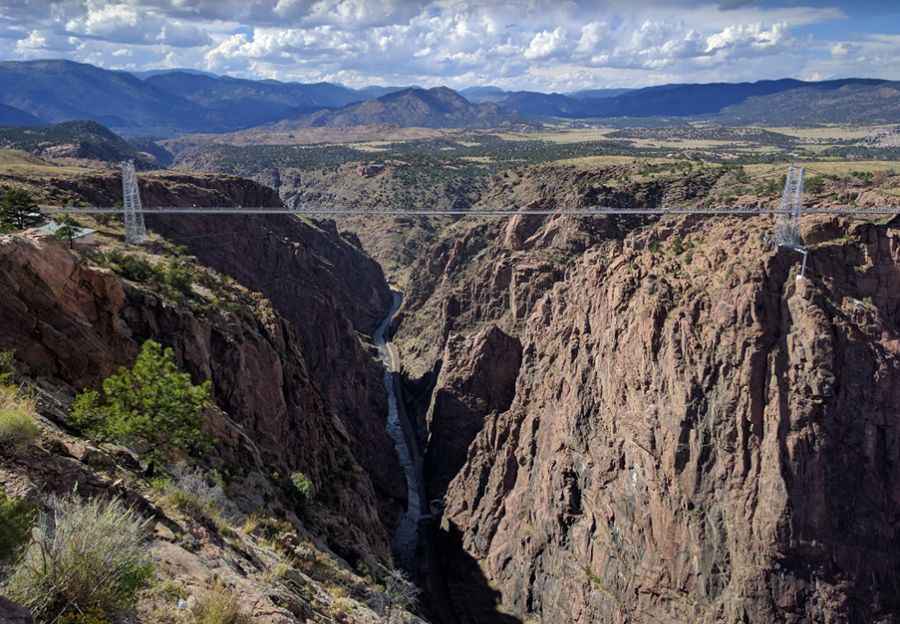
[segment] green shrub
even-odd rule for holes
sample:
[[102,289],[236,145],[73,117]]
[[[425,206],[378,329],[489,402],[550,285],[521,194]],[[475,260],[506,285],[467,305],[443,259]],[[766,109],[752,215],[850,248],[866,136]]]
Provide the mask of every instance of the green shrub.
[[291,476],[291,483],[295,494],[303,501],[308,501],[314,495],[314,486],[311,480],[302,472],[296,471]]
[[13,453],[30,444],[39,434],[40,430],[35,421],[36,410],[33,401],[20,396],[18,390],[12,386],[0,386],[0,450]]
[[137,591],[147,584],[153,571],[145,543],[148,523],[119,501],[83,500],[71,496],[63,498],[50,498],[48,512],[40,516],[33,539],[12,571],[5,588],[7,596],[30,610],[37,621],[46,620],[65,613],[91,613],[109,618],[133,606]]
[[65,613],[57,620],[58,624],[110,624],[109,618],[101,611],[97,609],[90,609],[83,612],[69,612]]
[[823,191],[825,187],[825,182],[823,178],[818,176],[808,178],[805,182],[805,190],[811,193],[815,194],[819,193]]
[[186,297],[190,296],[193,292],[194,273],[189,264],[181,259],[175,261],[166,263],[160,274],[160,280],[162,284],[179,294]]
[[28,541],[35,518],[35,511],[33,506],[22,500],[7,497],[4,491],[0,488],[0,566],[12,562]]
[[10,384],[15,373],[14,362],[14,353],[11,351],[0,351],[0,385]]
[[235,592],[217,584],[200,598],[193,610],[194,624],[250,624],[253,620],[249,615],[242,611],[239,599]]
[[95,438],[112,440],[134,447],[155,462],[169,457],[177,450],[195,452],[204,449],[209,442],[201,430],[202,414],[209,402],[210,382],[193,385],[190,376],[178,370],[172,349],[164,349],[155,341],[147,341],[143,345],[137,360],[131,369],[120,368],[118,373],[106,379],[102,385],[102,392],[88,390],[78,395],[73,406],[72,419],[74,424]]
[[151,264],[142,258],[136,255],[126,254],[116,250],[113,250],[106,253],[97,253],[95,258],[97,262],[110,268],[118,274],[127,279],[136,282],[143,283],[152,280],[156,274],[156,268]]
[[115,251],[94,254],[94,259],[100,264],[108,267],[123,277],[134,282],[157,285],[169,298],[185,298],[193,295],[193,284],[197,278],[196,272],[189,261],[180,258],[158,264],[154,264],[139,256]]

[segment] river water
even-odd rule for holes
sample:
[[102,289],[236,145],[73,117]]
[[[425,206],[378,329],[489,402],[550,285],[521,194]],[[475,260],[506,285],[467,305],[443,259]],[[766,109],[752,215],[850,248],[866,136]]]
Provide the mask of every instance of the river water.
[[388,414],[386,430],[394,443],[401,466],[404,472],[407,485],[408,504],[393,538],[393,548],[401,568],[414,571],[418,538],[419,522],[422,514],[420,492],[419,472],[400,419],[401,417],[398,407],[398,397],[394,372],[399,372],[399,359],[393,346],[387,338],[391,324],[402,302],[400,293],[395,292],[391,309],[375,332],[374,340],[385,368],[384,383],[388,398]]

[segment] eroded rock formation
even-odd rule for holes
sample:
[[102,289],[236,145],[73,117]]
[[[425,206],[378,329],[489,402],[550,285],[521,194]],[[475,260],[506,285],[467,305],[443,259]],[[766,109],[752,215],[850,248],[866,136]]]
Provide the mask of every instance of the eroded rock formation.
[[[806,279],[794,279],[799,266],[793,251],[774,252],[764,239],[771,224],[764,220],[723,219],[703,222],[668,220],[618,236],[599,237],[539,293],[522,323],[513,321],[508,285],[493,290],[493,296],[437,297],[456,302],[454,333],[477,330],[483,301],[494,301],[505,329],[520,339],[522,359],[510,408],[500,411],[478,402],[483,374],[471,365],[479,350],[469,343],[464,357],[444,355],[435,401],[428,418],[434,425],[453,418],[459,404],[482,407],[466,414],[468,423],[483,422],[446,494],[442,544],[449,566],[447,577],[460,622],[529,620],[569,622],[895,622],[900,615],[898,510],[900,506],[900,345],[897,335],[900,238],[892,225],[851,224],[832,220],[811,221],[803,227],[813,245]],[[518,262],[508,249],[545,239],[553,220],[535,227],[509,226],[507,237],[492,236],[466,264],[470,293],[489,284],[501,257]],[[457,453],[458,438],[430,432],[429,454]],[[452,353],[477,338],[451,337],[445,350]],[[464,291],[445,271],[443,293]]]

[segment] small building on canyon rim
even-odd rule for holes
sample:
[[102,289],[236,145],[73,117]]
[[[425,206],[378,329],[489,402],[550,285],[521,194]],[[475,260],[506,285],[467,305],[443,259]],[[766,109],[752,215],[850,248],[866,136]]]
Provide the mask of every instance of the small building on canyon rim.
[[[85,247],[93,246],[97,244],[96,230],[77,226],[72,227],[71,241],[74,246]],[[60,229],[64,227],[64,224],[52,221],[42,226],[31,229],[28,233],[39,239],[56,238]]]

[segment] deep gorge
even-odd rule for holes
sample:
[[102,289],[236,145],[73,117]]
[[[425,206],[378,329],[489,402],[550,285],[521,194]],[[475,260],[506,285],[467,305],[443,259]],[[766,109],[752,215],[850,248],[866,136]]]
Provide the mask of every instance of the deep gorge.
[[[0,348],[15,350],[25,373],[63,394],[94,383],[132,357],[143,338],[167,340],[192,376],[211,379],[221,419],[216,463],[306,473],[321,487],[316,506],[303,521],[327,547],[353,568],[398,564],[412,572],[425,592],[420,615],[445,624],[542,621],[893,622],[898,609],[900,466],[897,268],[900,264],[896,222],[860,223],[825,217],[803,221],[804,237],[811,246],[809,274],[798,280],[795,256],[767,245],[765,218],[647,220],[520,216],[508,220],[457,222],[440,231],[413,262],[399,310],[387,276],[357,237],[334,222],[268,217],[156,217],[148,225],[202,263],[261,293],[274,309],[268,315],[202,313],[166,300],[55,245],[3,238]],[[200,205],[278,201],[271,190],[245,180],[181,175],[152,177],[143,191],[159,205],[180,201]],[[389,434],[390,397],[385,380],[399,387],[409,429],[398,432],[417,454],[423,480],[412,497],[396,435]],[[98,178],[79,187],[85,197],[115,193],[114,182]],[[424,514],[412,558],[408,522],[417,499]],[[251,444],[227,430],[232,420]],[[543,202],[559,191],[548,184]]]

